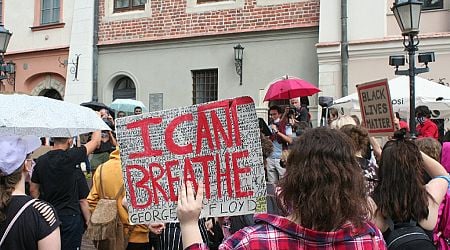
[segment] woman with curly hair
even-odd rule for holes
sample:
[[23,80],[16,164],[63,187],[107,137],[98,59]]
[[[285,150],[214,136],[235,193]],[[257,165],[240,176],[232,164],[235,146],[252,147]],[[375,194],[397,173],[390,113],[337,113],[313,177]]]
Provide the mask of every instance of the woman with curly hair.
[[[259,214],[255,216],[255,225],[242,229],[223,242],[219,249],[368,249],[385,249],[385,244],[380,231],[372,224],[368,222],[370,207],[364,191],[364,179],[354,156],[354,150],[348,137],[338,130],[327,129],[322,127],[308,130],[294,143],[287,161],[286,174],[280,181],[280,198],[290,213],[287,217],[265,214]],[[200,232],[195,224],[202,208],[203,188],[201,184],[195,196],[191,183],[187,183],[187,187],[183,186],[180,191],[177,212],[183,233],[183,244],[186,249],[207,249],[206,245],[202,243]]]
[[[432,232],[437,222],[439,206],[443,199],[446,193],[450,179],[447,173],[440,163],[420,151],[413,141],[402,139],[399,139],[387,142],[383,149],[381,159],[379,163],[379,183],[374,191],[373,196],[375,216],[374,221],[383,233],[386,239],[395,224],[403,223],[416,222],[432,240]],[[414,245],[415,249],[434,249],[432,245],[430,247],[429,242],[423,241],[424,245],[420,246]],[[425,185],[422,177],[425,170],[432,179]]]
[[366,182],[366,189],[368,194],[371,194],[377,184],[378,180],[377,172],[378,170],[376,165],[371,163],[367,158],[363,157],[368,149],[368,145],[370,140],[368,132],[365,128],[358,126],[350,124],[341,126],[340,130],[345,134],[350,137],[352,141],[356,151],[355,155],[358,162],[363,172]]

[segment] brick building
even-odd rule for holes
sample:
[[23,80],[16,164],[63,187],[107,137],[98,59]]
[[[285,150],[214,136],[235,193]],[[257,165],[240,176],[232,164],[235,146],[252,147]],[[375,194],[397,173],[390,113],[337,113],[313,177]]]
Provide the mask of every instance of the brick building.
[[[99,0],[98,19],[98,99],[108,104],[117,98],[135,98],[149,105],[150,110],[164,109],[219,99],[247,95],[253,98],[262,115],[266,112],[267,103],[262,102],[267,86],[275,79],[287,74],[300,77],[313,83],[318,83],[318,65],[315,45],[318,41],[319,0],[237,0],[233,1],[187,0],[167,0],[163,1],[139,0]],[[242,75],[242,86],[235,67],[234,48],[238,43],[244,47]]]

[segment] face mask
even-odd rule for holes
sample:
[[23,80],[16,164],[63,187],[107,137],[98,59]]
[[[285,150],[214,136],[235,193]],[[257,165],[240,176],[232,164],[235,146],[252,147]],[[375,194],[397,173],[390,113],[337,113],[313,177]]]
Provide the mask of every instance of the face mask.
[[418,123],[423,124],[425,121],[425,117],[417,117],[416,120]]

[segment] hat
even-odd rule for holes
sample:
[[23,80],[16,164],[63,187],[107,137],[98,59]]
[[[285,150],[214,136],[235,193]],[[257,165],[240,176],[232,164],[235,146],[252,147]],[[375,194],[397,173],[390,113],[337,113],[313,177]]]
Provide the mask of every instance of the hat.
[[35,136],[20,136],[12,135],[10,136],[0,136],[0,176],[6,176],[11,174],[18,169],[22,165],[26,158],[27,154],[29,154],[36,149],[41,145],[40,139]]

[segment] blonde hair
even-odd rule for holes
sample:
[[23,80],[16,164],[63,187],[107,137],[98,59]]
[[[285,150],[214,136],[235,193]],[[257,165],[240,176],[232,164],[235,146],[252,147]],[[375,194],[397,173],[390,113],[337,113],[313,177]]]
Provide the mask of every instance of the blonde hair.
[[419,149],[424,153],[439,162],[440,162],[441,154],[442,147],[438,140],[437,140],[433,138],[426,137],[424,138],[418,138],[415,142]]
[[347,115],[344,115],[337,118],[337,119],[331,122],[330,127],[330,128],[335,129],[339,129],[344,126],[347,125],[357,125],[355,121],[351,116]]

